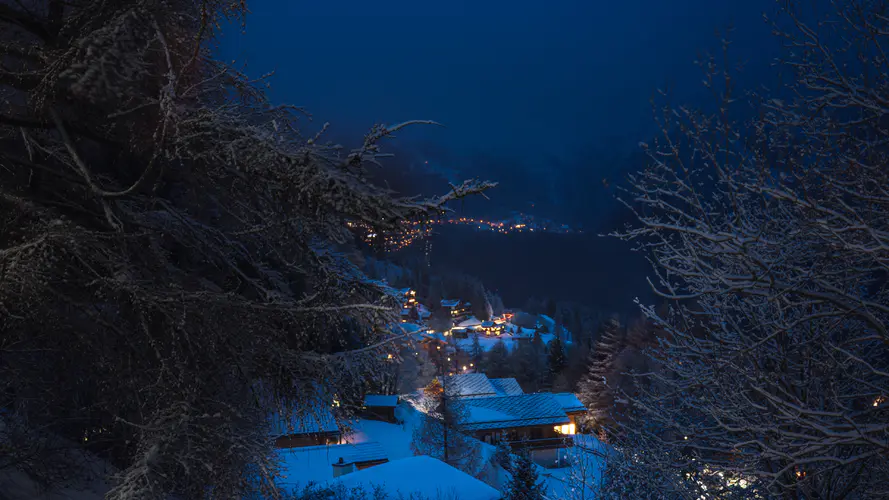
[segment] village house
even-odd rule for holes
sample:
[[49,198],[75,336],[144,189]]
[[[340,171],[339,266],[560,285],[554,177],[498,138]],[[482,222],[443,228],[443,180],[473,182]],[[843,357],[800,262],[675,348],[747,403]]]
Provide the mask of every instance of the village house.
[[461,428],[480,440],[493,444],[504,440],[513,447],[530,449],[533,459],[540,464],[554,463],[558,456],[558,450],[572,445],[577,428],[577,418],[587,410],[573,393],[544,393],[524,394],[515,378],[490,379],[484,374],[464,374],[446,377],[442,382],[447,392],[462,409],[464,421],[460,422]]
[[340,444],[342,440],[342,432],[329,408],[319,407],[305,415],[295,417],[286,421],[276,414],[271,417],[271,432],[277,448],[292,448],[333,444]]
[[350,473],[386,463],[389,461],[387,454],[379,442],[362,442],[364,443],[344,444],[327,447],[327,455],[332,462],[333,474],[334,478]]
[[363,403],[363,409],[367,419],[378,420],[392,423],[396,423],[395,410],[399,402],[399,396],[395,395],[373,395],[369,394],[365,396]]
[[505,327],[504,323],[498,323],[494,321],[486,321],[481,323],[479,329],[487,335],[498,335],[503,333]]
[[440,303],[440,307],[448,311],[452,318],[457,319],[467,316],[471,313],[471,303],[463,301],[459,299],[443,299]]

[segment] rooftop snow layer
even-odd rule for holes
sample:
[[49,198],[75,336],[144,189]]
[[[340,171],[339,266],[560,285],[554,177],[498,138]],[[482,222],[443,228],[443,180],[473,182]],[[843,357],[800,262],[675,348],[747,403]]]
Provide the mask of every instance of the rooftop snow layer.
[[[548,393],[538,393],[507,396],[468,398],[458,400],[459,404],[464,405],[467,409],[467,419],[461,423],[463,428],[471,431],[550,424],[568,424],[570,420],[555,397]],[[482,409],[488,411],[476,410],[476,408]]]
[[457,396],[483,396],[485,395],[492,396],[498,393],[485,374],[481,373],[474,373],[472,374],[462,374],[445,377],[444,384],[448,393]]
[[398,400],[398,395],[369,395],[371,394],[365,396],[364,403],[365,406],[385,407],[393,407],[397,406]]
[[388,492],[401,494],[406,497],[413,495],[421,496],[425,498],[459,498],[463,500],[496,500],[501,498],[501,493],[483,482],[439,460],[426,456],[417,456],[393,461],[380,465],[341,476],[328,484],[341,484],[347,488],[362,487],[370,491],[375,486],[380,486]]
[[587,409],[574,393],[555,393],[553,395],[562,407],[564,411],[569,412],[584,411]]
[[339,428],[331,411],[328,408],[320,407],[304,415],[298,416],[294,416],[288,421],[283,420],[277,412],[270,417],[273,436],[284,436],[304,434],[319,434],[324,433],[339,432]]
[[354,444],[324,445],[292,448],[279,450],[277,455],[281,458],[282,474],[278,485],[289,488],[302,487],[311,482],[322,482],[333,478],[333,470],[332,465],[336,463],[342,458],[344,463],[365,463],[386,460],[388,456],[380,442],[371,441]]
[[519,395],[524,393],[520,386],[515,378],[501,378],[497,379],[489,379],[492,384],[499,395]]

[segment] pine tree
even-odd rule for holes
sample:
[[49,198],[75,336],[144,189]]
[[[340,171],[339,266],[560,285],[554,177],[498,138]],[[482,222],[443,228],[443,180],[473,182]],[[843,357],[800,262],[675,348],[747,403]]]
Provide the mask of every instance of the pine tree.
[[617,386],[617,378],[619,374],[616,364],[619,356],[625,346],[625,335],[622,327],[617,319],[612,318],[604,323],[590,355],[589,367],[586,375],[581,380],[579,384],[579,396],[581,400],[590,410],[590,416],[597,427],[606,426],[613,422],[612,408],[614,403],[614,390]]
[[547,377],[546,362],[546,351],[545,346],[539,333],[535,333],[530,342],[524,341],[520,343],[512,357],[515,365],[516,377],[524,388],[528,390],[537,391],[544,382]]
[[549,347],[548,359],[549,377],[550,384],[557,378],[567,366],[567,360],[562,343],[558,337],[556,337],[550,342]]
[[509,377],[512,373],[512,368],[510,364],[510,354],[503,340],[501,338],[491,349],[487,355],[485,365],[487,369],[486,373],[492,378]]
[[535,465],[530,459],[526,450],[523,451],[516,455],[512,462],[511,478],[507,484],[507,490],[504,500],[544,500],[544,486],[540,481]]
[[484,372],[485,361],[484,356],[484,351],[480,344],[478,334],[473,334],[471,347],[470,350],[470,358],[475,367],[475,372]]

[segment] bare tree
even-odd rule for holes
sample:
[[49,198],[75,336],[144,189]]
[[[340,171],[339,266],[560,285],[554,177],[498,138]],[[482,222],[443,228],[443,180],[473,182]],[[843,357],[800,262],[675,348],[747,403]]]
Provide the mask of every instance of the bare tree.
[[633,391],[625,393],[634,417],[624,429],[624,462],[610,471],[610,489],[615,497],[633,490],[638,497],[678,497],[875,498],[889,496],[889,407],[885,403],[889,388],[889,301],[886,272],[889,261],[889,184],[886,118],[889,114],[889,77],[885,53],[889,24],[883,2],[816,2],[811,12],[789,1],[775,27],[790,47],[784,66],[796,76],[785,92],[757,98],[759,116],[749,126],[731,120],[737,94],[733,86],[727,41],[724,61],[706,60],[707,82],[719,105],[713,113],[666,106],[662,116],[662,136],[648,149],[651,167],[632,177],[627,204],[636,212],[640,225],[618,236],[639,242],[651,256],[657,278],[651,282],[657,294],[673,302],[668,314],[643,306],[645,313],[664,330],[660,347],[651,351],[654,369],[637,375]]
[[[244,20],[246,2],[157,0],[20,0],[0,2],[0,258],[0,413],[7,422],[77,442],[112,462],[120,470],[109,498],[160,498],[171,492],[184,497],[238,497],[251,489],[273,494],[275,469],[264,427],[271,410],[299,415],[337,398],[348,409],[398,336],[388,329],[396,302],[380,284],[366,279],[334,246],[349,242],[348,222],[355,221],[383,230],[400,230],[402,220],[439,215],[448,201],[492,186],[469,180],[444,196],[426,200],[399,198],[365,180],[364,167],[381,159],[380,141],[413,122],[372,128],[355,150],[321,142],[326,125],[306,136],[300,128],[309,115],[294,106],[272,106],[264,94],[265,79],[251,79],[212,57],[212,39],[220,22]],[[7,432],[0,440],[19,465],[34,459],[33,442]]]
[[423,389],[423,398],[418,402],[422,412],[421,421],[414,429],[411,448],[415,455],[427,455],[441,460],[474,476],[481,472],[480,442],[465,433],[462,426],[468,418],[468,408],[459,402],[459,398],[451,394],[453,390],[451,377],[442,376],[435,379]]

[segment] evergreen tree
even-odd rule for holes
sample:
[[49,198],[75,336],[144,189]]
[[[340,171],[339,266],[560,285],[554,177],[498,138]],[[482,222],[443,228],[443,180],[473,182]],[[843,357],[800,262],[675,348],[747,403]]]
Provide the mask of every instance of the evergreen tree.
[[507,490],[503,500],[544,500],[544,487],[540,480],[535,465],[530,459],[526,450],[522,450],[519,454],[516,455],[512,462],[511,478],[507,484]]
[[612,318],[604,323],[590,355],[589,366],[586,374],[579,383],[579,396],[581,400],[590,410],[590,416],[594,424],[598,427],[610,425],[613,421],[612,409],[614,402],[614,391],[618,384],[617,378],[620,377],[617,361],[626,344],[624,331],[617,319]]
[[520,343],[513,356],[516,367],[516,377],[525,389],[531,391],[537,391],[544,384],[546,377],[546,350],[540,334],[535,332],[534,336],[530,342],[524,341]]
[[491,305],[493,315],[499,315],[503,314],[505,308],[502,299],[499,294],[488,292],[488,300]]
[[485,364],[488,376],[494,378],[509,377],[512,373],[512,368],[510,362],[510,354],[503,340],[501,338],[491,349],[488,353]]
[[549,377],[550,384],[560,375],[567,365],[567,360],[562,343],[557,336],[549,345],[548,359]]
[[501,435],[497,442],[495,451],[492,457],[493,462],[501,467],[506,471],[512,473],[512,449],[507,440],[505,435]]
[[484,360],[484,351],[480,344],[479,339],[479,335],[477,334],[473,334],[471,347],[470,350],[470,358],[475,367],[475,372],[484,372]]

